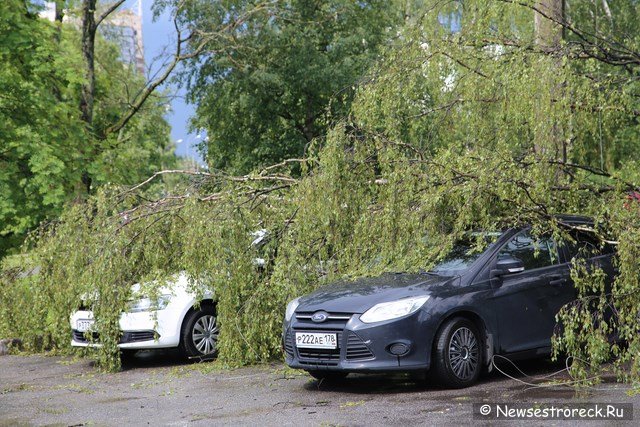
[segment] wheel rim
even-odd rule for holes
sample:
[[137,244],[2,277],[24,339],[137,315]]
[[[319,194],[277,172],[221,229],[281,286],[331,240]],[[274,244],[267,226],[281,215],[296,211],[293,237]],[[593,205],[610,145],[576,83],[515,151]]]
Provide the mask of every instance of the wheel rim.
[[192,340],[195,347],[201,354],[206,355],[213,353],[215,351],[218,337],[218,328],[216,322],[216,317],[212,315],[204,315],[195,321],[192,331]]
[[478,367],[479,353],[479,349],[478,342],[473,332],[468,327],[460,327],[452,334],[449,346],[449,364],[455,376],[462,380],[467,380],[473,377]]

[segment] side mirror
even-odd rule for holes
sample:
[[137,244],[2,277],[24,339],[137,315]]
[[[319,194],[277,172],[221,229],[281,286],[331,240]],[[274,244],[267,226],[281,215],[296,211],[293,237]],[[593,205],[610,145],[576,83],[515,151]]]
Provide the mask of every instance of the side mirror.
[[492,270],[493,276],[501,276],[520,272],[524,271],[524,262],[516,258],[509,257],[498,260],[495,270]]

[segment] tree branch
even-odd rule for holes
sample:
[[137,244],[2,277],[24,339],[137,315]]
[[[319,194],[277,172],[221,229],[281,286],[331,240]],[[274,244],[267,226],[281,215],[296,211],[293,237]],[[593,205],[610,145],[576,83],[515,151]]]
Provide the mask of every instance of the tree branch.
[[[618,65],[631,64],[640,65],[640,53],[620,43],[595,34],[580,30],[572,25],[564,19],[555,19],[547,13],[541,10],[533,4],[522,0],[496,0],[501,2],[518,5],[529,9],[569,31],[581,40],[584,51],[596,59],[603,61],[607,59],[614,62]],[[587,47],[600,52],[601,56],[594,52],[587,52]],[[603,44],[594,43],[589,40],[589,37],[597,40]],[[609,49],[605,49],[604,45],[608,46]]]
[[96,20],[94,25],[94,29],[97,29],[102,22],[112,13],[126,1],[124,0],[119,0],[107,7],[108,8],[104,11],[103,11]]
[[[218,38],[222,38],[223,34],[233,31],[250,16],[266,8],[269,3],[263,3],[256,6],[235,19],[224,26],[217,31],[212,33],[203,33],[196,31],[191,32],[188,36],[183,37],[181,29],[179,27],[177,13],[174,17],[173,21],[176,32],[176,41],[175,52],[172,60],[158,77],[147,84],[145,88],[141,91],[131,103],[127,110],[114,124],[107,128],[105,136],[117,132],[128,124],[128,123],[142,107],[147,100],[155,91],[160,86],[168,79],[176,67],[183,61],[194,58],[203,53],[210,42]],[[183,48],[184,44],[192,42],[196,34],[200,36],[200,38],[192,51],[183,54]]]
[[[156,89],[166,81],[179,63],[187,57],[182,57],[182,46],[181,33],[178,27],[176,19],[174,17],[174,23],[177,33],[176,51],[171,62],[160,76],[146,85],[146,86],[133,102],[130,103],[130,108],[120,117],[118,121],[109,127],[106,132],[107,135],[117,132],[125,126],[142,107],[149,97],[153,94]],[[195,51],[194,54],[199,54],[203,47],[201,44],[201,48]]]
[[258,175],[253,174],[241,176],[231,176],[218,173],[203,172],[199,171],[179,170],[162,170],[157,172],[142,182],[120,193],[119,197],[129,194],[143,187],[151,182],[155,179],[161,176],[171,174],[177,174],[203,177],[208,178],[217,178],[223,181],[238,182],[236,183],[247,182],[270,181],[282,182],[288,185],[298,183],[297,179],[288,176],[277,174],[267,175],[263,174],[267,171],[288,163],[298,162],[304,159],[288,159],[276,165],[271,166],[265,169]]

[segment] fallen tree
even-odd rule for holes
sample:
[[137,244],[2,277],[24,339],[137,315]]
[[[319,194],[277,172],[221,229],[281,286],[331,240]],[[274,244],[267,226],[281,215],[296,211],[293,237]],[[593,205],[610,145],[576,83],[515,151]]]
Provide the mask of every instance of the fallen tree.
[[[455,239],[472,230],[493,230],[529,223],[536,234],[551,233],[559,240],[571,240],[571,230],[556,214],[574,213],[592,216],[596,225],[588,229],[597,241],[617,245],[619,275],[609,291],[598,272],[576,263],[573,277],[581,299],[558,314],[561,326],[554,340],[555,350],[574,357],[572,372],[582,385],[593,379],[604,362],[613,359],[621,379],[636,381],[640,365],[638,263],[640,252],[640,205],[626,196],[639,189],[638,159],[628,155],[630,147],[637,147],[637,78],[626,70],[634,61],[622,61],[618,40],[610,50],[586,44],[601,42],[602,35],[575,43],[570,38],[553,48],[536,44],[530,2],[520,4],[477,0],[469,12],[461,11],[461,31],[453,32],[440,22],[451,6],[435,2],[419,22],[406,27],[366,82],[359,87],[351,114],[308,148],[304,159],[291,159],[247,175],[233,177],[222,172],[162,171],[134,187],[106,189],[86,204],[73,206],[56,222],[43,227],[33,241],[30,262],[41,267],[40,274],[21,278],[5,273],[0,294],[0,333],[20,337],[30,349],[68,347],[68,316],[82,295],[93,291],[97,325],[105,344],[99,358],[109,368],[117,368],[117,319],[127,300],[129,285],[136,281],[160,279],[181,270],[210,282],[216,290],[218,317],[222,328],[218,355],[225,364],[246,364],[280,356],[281,323],[286,301],[337,278],[424,269],[444,255]],[[192,177],[180,192],[152,197],[144,189],[159,175],[186,174]],[[253,231],[265,229],[269,234],[263,247],[251,245]],[[604,317],[605,305],[614,308],[615,317]],[[608,340],[613,330],[625,345]],[[256,257],[265,259],[264,267],[255,266]],[[616,143],[624,138],[633,138],[627,145]],[[625,44],[624,52],[637,52]]]

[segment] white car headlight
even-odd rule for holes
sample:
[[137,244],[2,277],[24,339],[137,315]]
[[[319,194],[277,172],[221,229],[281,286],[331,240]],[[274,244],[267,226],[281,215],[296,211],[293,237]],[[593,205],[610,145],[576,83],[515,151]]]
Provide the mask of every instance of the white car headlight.
[[285,321],[290,321],[293,315],[299,304],[299,302],[300,298],[296,298],[288,303],[285,314]]
[[402,317],[410,314],[418,310],[429,298],[428,294],[427,296],[413,297],[390,302],[380,303],[372,307],[360,316],[360,320],[365,323],[373,323]]
[[158,299],[154,301],[151,298],[145,297],[130,302],[129,306],[127,311],[131,313],[150,311],[157,311],[165,309],[169,303],[172,295],[170,294],[166,294],[158,297]]

